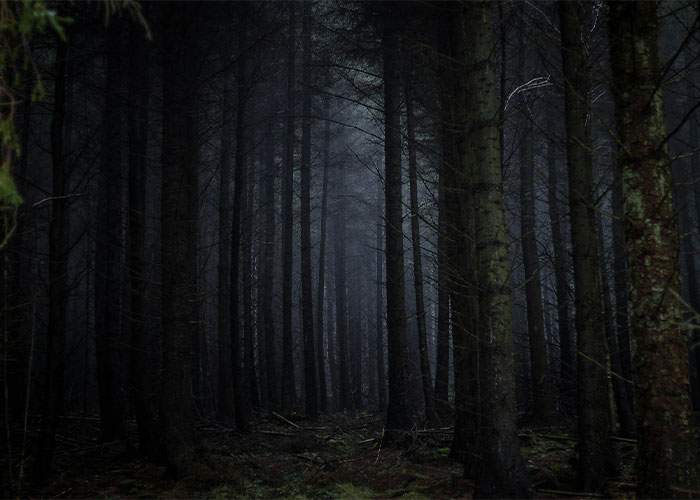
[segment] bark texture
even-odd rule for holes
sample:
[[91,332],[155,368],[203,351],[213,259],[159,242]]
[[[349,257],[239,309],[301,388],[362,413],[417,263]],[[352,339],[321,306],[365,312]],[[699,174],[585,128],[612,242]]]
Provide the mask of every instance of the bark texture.
[[515,411],[514,361],[505,217],[500,153],[501,149],[498,118],[499,99],[491,55],[495,47],[492,23],[491,6],[487,3],[469,3],[464,5],[466,47],[470,47],[465,77],[468,91],[467,107],[471,112],[468,127],[468,143],[473,156],[475,180],[472,184],[475,210],[476,274],[480,287],[478,297],[479,367],[480,419],[477,446],[478,461],[476,473],[475,497],[485,498],[528,497],[530,485],[520,454]]
[[664,120],[662,95],[658,83],[661,77],[657,48],[657,15],[655,2],[611,3],[609,23],[616,127],[621,141],[620,166],[623,192],[625,241],[629,267],[630,324],[635,346],[633,364],[636,377],[638,452],[636,467],[638,479],[637,496],[642,497],[695,497],[700,487],[698,443],[692,424],[686,342],[681,328],[682,314],[679,300],[680,288],[676,215],[673,207],[672,180]]

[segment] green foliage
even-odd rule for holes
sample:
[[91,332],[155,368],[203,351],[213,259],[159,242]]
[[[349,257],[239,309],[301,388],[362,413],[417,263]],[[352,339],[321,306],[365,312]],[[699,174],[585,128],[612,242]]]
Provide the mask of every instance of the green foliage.
[[[48,8],[43,0],[23,0],[19,3],[8,0],[0,0],[0,148],[2,152],[2,161],[0,165],[0,210],[12,210],[22,203],[22,197],[18,192],[11,171],[13,157],[20,154],[19,142],[17,136],[14,118],[16,105],[19,101],[15,90],[20,84],[21,74],[30,70],[37,76],[35,85],[32,91],[32,99],[42,99],[45,92],[37,71],[33,65],[30,44],[32,38],[51,28],[63,41],[67,38],[63,27],[72,20],[57,15],[56,11]],[[6,234],[0,246],[4,246],[10,236]]]

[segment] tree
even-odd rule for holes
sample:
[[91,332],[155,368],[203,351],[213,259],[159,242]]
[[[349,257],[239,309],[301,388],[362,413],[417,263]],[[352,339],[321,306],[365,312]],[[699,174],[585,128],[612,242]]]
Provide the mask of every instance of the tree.
[[428,352],[424,298],[422,255],[420,228],[420,216],[418,204],[418,178],[415,137],[415,117],[413,107],[412,85],[407,79],[405,87],[406,120],[409,175],[411,222],[411,234],[413,261],[413,267],[416,308],[416,317],[420,358],[420,368],[427,423],[431,426],[437,425],[437,416],[433,394],[432,381]]
[[125,438],[124,376],[122,362],[121,313],[121,289],[120,285],[122,242],[121,216],[122,202],[122,168],[123,128],[122,105],[120,95],[122,91],[123,54],[122,41],[118,23],[113,20],[108,29],[107,40],[107,67],[105,79],[104,121],[102,135],[103,146],[99,176],[99,196],[97,200],[97,224],[95,254],[95,324],[98,383],[102,432],[101,439],[107,442]]
[[676,216],[673,205],[673,189],[661,90],[661,73],[657,48],[657,2],[611,3],[609,7],[609,31],[616,128],[620,143],[618,162],[621,173],[624,214],[624,229],[629,271],[630,328],[635,345],[633,362],[636,384],[638,452],[636,470],[638,478],[637,495],[641,497],[664,497],[695,496],[700,488],[698,441],[692,425],[686,343],[682,328]]
[[479,373],[480,418],[477,446],[478,461],[476,475],[475,497],[485,498],[524,497],[529,496],[529,482],[520,453],[515,413],[515,397],[514,362],[504,203],[500,153],[501,149],[498,118],[499,101],[492,58],[494,47],[491,7],[488,3],[469,3],[464,5],[462,13],[465,21],[465,46],[470,48],[464,75],[468,92],[467,109],[472,110],[467,126],[468,144],[473,155],[470,159],[475,177],[472,186],[475,208],[476,274],[479,285],[478,301]]
[[590,108],[587,68],[582,39],[583,10],[578,2],[559,2],[562,44],[563,74],[566,81],[565,100],[569,194],[573,256],[578,359],[577,357],[578,463],[578,478],[580,487],[587,491],[597,490],[603,483],[610,469],[613,453],[609,438],[611,431],[604,329],[604,318],[602,308],[601,286],[596,238],[592,181],[591,146],[587,120]]
[[192,396],[191,339],[196,333],[196,307],[192,299],[196,296],[196,262],[192,259],[196,242],[191,236],[189,221],[192,215],[188,213],[189,199],[198,193],[191,174],[198,167],[195,163],[197,155],[195,121],[195,105],[192,98],[196,77],[191,70],[197,59],[196,44],[192,37],[192,24],[196,5],[187,3],[174,3],[168,6],[167,15],[163,15],[163,98],[161,235],[162,287],[162,348],[163,352],[162,383],[160,402],[160,437],[163,457],[170,468],[176,475],[185,475],[192,471],[195,461],[194,401]]
[[[247,42],[247,29],[246,4],[241,4],[239,12],[240,29],[238,35],[238,48],[240,55],[236,63],[237,81],[236,144],[234,186],[232,212],[231,237],[230,316],[233,378],[234,386],[234,401],[236,425],[243,432],[250,428],[251,412],[249,379],[245,364],[244,332],[241,328],[239,305],[241,297],[241,285],[240,280],[241,264],[242,216],[244,201],[244,193],[247,193],[248,151],[249,146],[247,108],[249,85]],[[243,286],[243,295],[248,291]]]
[[[229,368],[232,366],[232,347],[230,310],[231,306],[230,300],[231,272],[230,266],[231,250],[231,225],[230,220],[231,202],[230,197],[233,148],[233,140],[235,132],[233,105],[233,91],[231,71],[225,71],[223,77],[222,113],[223,119],[221,131],[221,164],[219,172],[219,225],[218,229],[219,239],[218,266],[218,307],[217,311],[218,327],[217,337],[218,343],[218,402],[217,409],[219,417],[228,418],[235,416],[233,371]],[[224,46],[231,49],[232,45],[230,35],[225,38]]]
[[287,69],[287,99],[285,141],[285,154],[283,178],[283,206],[282,210],[283,226],[282,246],[283,256],[282,301],[282,396],[281,400],[282,408],[286,410],[291,409],[296,398],[295,393],[293,353],[292,307],[293,233],[293,194],[294,172],[294,143],[295,131],[294,127],[295,107],[295,8],[294,2],[290,2],[286,5],[289,10],[288,26]]
[[[521,240],[522,254],[525,276],[525,288],[527,311],[527,320],[532,388],[535,423],[539,425],[546,425],[552,422],[554,418],[555,402],[548,362],[545,335],[538,245],[536,236],[535,187],[535,174],[533,136],[530,125],[522,118],[519,123],[520,133],[519,139],[521,228]],[[521,58],[520,65],[524,64],[524,51],[525,41],[521,40]],[[523,94],[521,99],[526,100],[527,96]]]
[[[325,367],[326,359],[324,337],[324,309],[325,287],[326,241],[328,202],[328,183],[330,156],[330,98],[324,97],[324,115],[325,119],[323,141],[323,169],[322,192],[320,228],[318,282],[317,291],[316,330],[318,337],[317,348],[317,358],[319,381],[319,409],[322,413],[327,411],[327,380]],[[330,71],[327,67],[325,75],[325,87],[328,88],[330,84]]]
[[146,236],[145,232],[146,218],[148,127],[149,109],[149,95],[148,72],[150,48],[140,27],[131,26],[129,30],[129,52],[132,57],[129,65],[128,78],[128,200],[129,214],[127,263],[130,281],[130,298],[129,321],[130,335],[129,348],[129,371],[131,383],[131,393],[138,427],[140,452],[148,456],[155,456],[157,449],[155,438],[155,409],[151,402],[153,389],[150,374],[150,361],[152,354],[149,344],[146,326],[148,307],[146,294],[148,285],[148,268],[146,258]]
[[52,215],[49,233],[50,241],[49,246],[49,326],[47,334],[47,344],[46,367],[44,384],[45,390],[42,411],[42,421],[35,475],[42,481],[50,476],[58,415],[63,406],[64,392],[63,364],[65,359],[66,313],[67,298],[66,294],[68,245],[67,185],[67,175],[64,151],[64,137],[66,74],[68,47],[67,42],[58,39],[56,54],[56,69],[54,107],[51,124],[51,148],[53,183]]
[[558,171],[556,159],[556,150],[553,142],[549,141],[547,145],[547,158],[548,180],[547,186],[549,217],[552,234],[552,242],[554,257],[555,289],[557,308],[560,359],[560,382],[559,391],[561,408],[566,412],[571,410],[572,394],[575,389],[574,382],[574,362],[570,327],[568,279],[567,274],[567,249],[564,238],[562,226],[564,221],[560,209],[560,202],[558,196]]
[[383,4],[387,9],[384,13],[382,39],[384,98],[385,186],[385,237],[388,353],[388,402],[386,424],[388,438],[395,437],[397,431],[409,429],[412,424],[407,405],[408,388],[407,383],[407,353],[404,269],[404,254],[402,220],[401,135],[400,122],[401,106],[400,97],[398,29],[391,4]]
[[[305,404],[307,416],[314,417],[318,415],[316,359],[313,317],[313,301],[311,255],[311,118],[311,74],[312,42],[311,19],[311,3],[305,3],[303,7],[302,37],[303,51],[302,85],[303,89],[302,106],[302,133],[300,179],[301,185],[300,202],[301,256],[301,309],[304,351],[304,368]],[[316,306],[322,308],[321,303]]]

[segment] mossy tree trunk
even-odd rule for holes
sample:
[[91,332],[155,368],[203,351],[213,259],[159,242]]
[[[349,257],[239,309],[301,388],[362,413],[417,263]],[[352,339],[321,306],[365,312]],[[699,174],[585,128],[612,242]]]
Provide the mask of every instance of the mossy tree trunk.
[[487,3],[465,3],[463,13],[465,21],[465,46],[469,48],[465,77],[467,88],[467,108],[470,112],[467,126],[469,150],[472,154],[474,178],[472,188],[475,211],[476,274],[479,285],[478,306],[480,420],[477,447],[478,461],[476,473],[475,498],[529,497],[529,482],[520,453],[515,411],[514,361],[508,264],[499,125],[499,99],[492,56],[495,47],[492,23],[491,5]]
[[697,437],[692,426],[686,340],[681,327],[682,320],[676,216],[673,205],[672,180],[660,87],[661,74],[657,50],[657,2],[611,2],[609,22],[616,127],[621,144],[619,162],[623,192],[625,241],[628,256],[629,272],[630,323],[635,347],[633,362],[636,382],[638,453],[636,463],[637,495],[641,497],[693,497],[700,489],[700,475]]

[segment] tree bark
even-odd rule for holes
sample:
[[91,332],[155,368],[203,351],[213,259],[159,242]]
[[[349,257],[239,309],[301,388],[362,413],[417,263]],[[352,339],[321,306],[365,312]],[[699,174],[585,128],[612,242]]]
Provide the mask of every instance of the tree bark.
[[[322,413],[327,411],[327,380],[325,367],[326,363],[326,346],[324,340],[324,320],[326,244],[328,201],[328,181],[330,157],[330,99],[325,96],[324,103],[324,118],[325,116],[323,143],[323,174],[320,228],[318,286],[317,291],[316,330],[318,338],[317,346],[317,360],[319,380],[319,409]],[[325,87],[330,90],[330,71],[327,67],[325,75]]]
[[[218,395],[217,416],[225,419],[234,417],[235,413],[234,400],[234,384],[232,367],[232,347],[230,311],[231,244],[231,230],[232,226],[230,221],[231,201],[230,196],[233,147],[232,141],[235,133],[233,106],[233,99],[232,76],[230,71],[226,71],[223,76],[224,83],[223,88],[222,111],[223,121],[221,139],[221,162],[219,174],[219,225],[218,229],[219,241],[218,270],[218,306],[217,310],[218,324],[217,336],[218,346]],[[233,44],[227,38],[227,44],[230,48]]]
[[131,380],[131,395],[137,421],[140,453],[153,458],[157,452],[157,444],[154,440],[156,419],[155,408],[152,404],[153,384],[150,375],[150,362],[152,354],[146,326],[148,307],[146,294],[148,286],[148,266],[146,260],[146,194],[149,103],[149,88],[148,71],[150,46],[146,43],[145,36],[140,27],[131,25],[129,32],[129,52],[132,56],[128,74],[128,134],[129,152],[128,159],[129,223],[127,265],[130,277],[130,313],[129,369]]
[[240,18],[241,24],[238,41],[239,51],[242,55],[237,61],[237,108],[235,169],[231,237],[230,317],[232,356],[232,371],[234,387],[234,401],[236,426],[243,431],[248,431],[251,421],[251,408],[249,382],[245,367],[245,341],[240,319],[239,308],[243,290],[240,281],[242,226],[243,197],[247,190],[246,184],[248,167],[247,106],[249,89],[247,56],[244,52],[247,44],[245,4],[241,4]]
[[266,164],[264,208],[265,212],[265,241],[262,285],[264,301],[261,305],[263,312],[263,318],[265,353],[265,369],[268,406],[273,409],[280,409],[280,399],[278,373],[276,359],[276,340],[275,318],[272,299],[273,293],[275,266],[274,258],[275,250],[276,216],[275,181],[276,169],[274,153],[274,140],[272,136],[272,126],[268,132],[268,141],[266,145]]
[[195,121],[192,94],[195,83],[192,68],[196,60],[195,44],[193,39],[183,39],[183,33],[192,33],[188,30],[193,14],[193,4],[175,2],[169,5],[163,28],[163,97],[161,254],[162,270],[162,341],[163,357],[160,414],[161,443],[163,456],[170,469],[177,475],[184,476],[192,471],[195,460],[194,402],[192,397],[191,362],[191,339],[196,333],[196,307],[193,299],[196,294],[196,262],[192,258],[196,253],[196,242],[192,236],[188,206],[197,189],[190,171],[196,169],[195,161],[197,153],[194,125]]
[[345,231],[345,202],[343,195],[345,188],[345,181],[344,166],[341,162],[338,166],[336,185],[336,196],[337,204],[335,208],[334,225],[334,262],[336,309],[336,338],[338,357],[339,379],[338,390],[334,390],[338,397],[339,410],[352,410],[352,403],[350,385],[348,354],[348,305],[346,275],[346,257],[345,248],[346,244]]
[[384,14],[382,43],[383,61],[385,148],[385,206],[386,228],[386,279],[388,354],[388,403],[386,421],[387,437],[391,438],[398,431],[410,429],[412,422],[407,405],[408,388],[407,381],[407,350],[404,269],[404,255],[402,221],[402,205],[401,144],[400,115],[401,111],[398,59],[399,55],[397,27],[393,18],[393,10]]
[[293,193],[294,171],[294,148],[295,82],[295,6],[292,1],[287,4],[289,11],[288,27],[289,31],[287,62],[287,99],[285,153],[285,170],[283,174],[283,245],[282,324],[283,345],[282,360],[282,382],[281,403],[283,409],[288,410],[292,408],[296,399],[294,375],[292,310],[293,304],[292,290],[293,252]]
[[[385,365],[384,342],[384,330],[383,326],[384,322],[384,299],[383,295],[384,285],[384,272],[383,267],[384,257],[382,241],[383,239],[383,220],[381,207],[377,207],[379,214],[378,213],[376,228],[376,261],[375,265],[376,277],[376,346],[377,393],[379,407],[380,411],[385,409],[386,401],[386,386]],[[383,187],[380,179],[377,185],[377,203],[381,205]]]
[[618,161],[622,174],[625,240],[628,255],[629,275],[630,323],[635,344],[633,363],[636,379],[638,453],[636,464],[638,497],[692,497],[700,488],[698,441],[692,425],[686,342],[681,328],[682,314],[679,299],[680,289],[676,216],[673,205],[672,182],[660,86],[661,73],[657,50],[657,2],[614,3],[610,2],[609,29],[616,126],[621,142],[621,153]]
[[314,418],[318,415],[318,405],[316,359],[313,317],[313,301],[311,251],[311,130],[311,75],[312,43],[311,20],[311,3],[303,3],[302,39],[303,51],[302,85],[303,89],[302,106],[302,139],[300,173],[300,219],[301,241],[301,309],[304,352],[304,369],[305,407],[307,416]]
[[475,210],[476,274],[480,288],[478,295],[479,373],[480,418],[477,445],[478,462],[476,474],[475,497],[486,498],[525,497],[529,495],[529,482],[520,453],[515,412],[514,360],[505,219],[498,116],[499,100],[491,56],[495,47],[490,4],[484,3],[464,4],[463,18],[470,21],[466,31],[465,46],[469,48],[465,78],[468,92],[467,109],[472,110],[467,129],[469,133],[467,142],[474,157],[470,159],[475,177],[472,186]]
[[121,310],[121,291],[120,287],[122,242],[121,216],[122,200],[122,151],[123,143],[122,106],[120,94],[122,90],[123,51],[119,22],[114,22],[108,28],[106,91],[103,132],[103,143],[99,179],[99,197],[97,201],[98,224],[97,228],[95,292],[95,323],[97,358],[96,357],[101,422],[102,440],[111,441],[124,438],[125,434],[124,368],[122,363]]
[[424,301],[422,256],[420,228],[420,216],[418,204],[418,181],[415,136],[415,117],[413,109],[413,100],[411,84],[407,81],[405,87],[406,117],[407,141],[410,192],[411,228],[415,297],[416,303],[416,319],[417,325],[421,376],[427,424],[431,427],[437,426],[438,421],[433,394],[432,379],[428,354],[425,307]]

